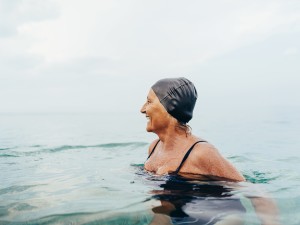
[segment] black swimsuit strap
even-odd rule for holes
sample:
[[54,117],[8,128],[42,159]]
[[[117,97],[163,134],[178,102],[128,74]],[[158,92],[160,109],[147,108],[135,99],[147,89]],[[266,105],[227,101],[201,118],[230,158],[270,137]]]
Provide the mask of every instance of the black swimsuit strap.
[[186,153],[184,157],[179,166],[174,173],[177,174],[180,170],[186,160],[196,144],[200,142],[207,142],[205,141],[198,141],[194,143]]
[[160,141],[160,139],[159,139],[153,148],[147,159],[148,160],[153,153],[156,147]]

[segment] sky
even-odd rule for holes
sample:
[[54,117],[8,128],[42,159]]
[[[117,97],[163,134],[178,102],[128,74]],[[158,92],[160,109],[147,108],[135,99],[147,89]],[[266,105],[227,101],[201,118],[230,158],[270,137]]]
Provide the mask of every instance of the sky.
[[258,108],[275,106],[284,107],[299,106],[300,68],[300,2],[296,0],[257,0],[249,1],[227,0],[212,1],[194,0],[187,1],[169,0],[154,0],[150,1],[132,0],[88,0],[84,1],[74,0],[0,0],[0,113],[9,113],[94,112],[138,112],[146,97],[151,85],[160,79],[168,77],[186,77],[194,83],[198,91],[197,111],[204,108],[215,109]]

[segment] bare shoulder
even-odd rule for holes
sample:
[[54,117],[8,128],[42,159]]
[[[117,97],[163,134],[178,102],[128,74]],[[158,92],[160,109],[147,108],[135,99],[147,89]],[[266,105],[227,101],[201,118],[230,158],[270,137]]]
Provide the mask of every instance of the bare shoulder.
[[203,158],[204,158],[212,156],[219,156],[220,154],[218,150],[215,146],[210,143],[205,141],[206,142],[201,142],[196,144],[194,148],[196,148],[192,151],[193,157],[194,158],[198,158],[196,159]]
[[238,171],[231,162],[230,162],[224,157],[223,157],[215,146],[207,142],[202,142],[196,145],[195,144],[195,148],[192,152],[191,158],[192,162],[191,163],[196,167],[200,169],[202,173],[205,173],[205,175],[210,175],[227,178],[234,180],[241,181],[245,180],[244,179],[244,178]]
[[192,156],[191,158],[193,159],[194,163],[200,163],[203,165],[210,163],[216,159],[222,157],[219,152],[217,148],[215,146],[208,142],[201,142],[197,144],[196,144],[193,151],[191,152]]
[[159,139],[155,139],[154,142],[153,140],[149,146],[148,151],[148,155],[151,153],[155,145],[158,143]]

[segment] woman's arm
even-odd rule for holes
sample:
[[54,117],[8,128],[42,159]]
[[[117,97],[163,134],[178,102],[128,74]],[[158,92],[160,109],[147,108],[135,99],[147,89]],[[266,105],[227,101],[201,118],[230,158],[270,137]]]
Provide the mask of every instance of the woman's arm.
[[215,147],[208,143],[206,144],[202,144],[197,146],[197,149],[191,153],[193,153],[193,156],[191,158],[193,166],[196,170],[195,173],[204,175],[213,176],[226,179],[226,180],[237,181],[245,181],[245,179],[241,173],[235,168],[233,164],[223,157]]
[[262,223],[262,225],[278,225],[280,224],[279,219],[279,211],[275,203],[271,198],[267,197],[252,197],[250,199],[255,210],[257,215],[261,221]]
[[229,186],[234,190],[238,191],[241,195],[249,199],[258,218],[261,222],[261,225],[280,225],[279,212],[279,210],[275,201],[267,191],[264,191],[262,187],[258,184],[257,184],[246,182],[233,183],[231,182]]

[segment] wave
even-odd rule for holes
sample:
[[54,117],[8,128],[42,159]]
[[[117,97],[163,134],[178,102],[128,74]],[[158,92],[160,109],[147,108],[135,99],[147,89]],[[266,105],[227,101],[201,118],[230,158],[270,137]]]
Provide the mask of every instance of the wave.
[[126,147],[130,146],[133,147],[139,147],[147,145],[149,143],[141,142],[126,142],[124,143],[110,143],[94,145],[65,145],[54,148],[50,148],[40,150],[42,151],[51,152],[56,152],[68,150],[75,149],[95,148],[106,148],[113,149],[111,148]]
[[300,161],[300,157],[292,156],[290,157],[289,157],[277,159],[277,161],[284,162],[290,162],[299,163]]
[[11,186],[6,188],[0,189],[0,195],[11,193],[22,192],[34,187],[35,187],[40,185],[25,185],[21,186]]
[[0,151],[9,150],[17,148],[15,147],[9,147],[5,148],[0,148]]
[[119,224],[128,225],[134,224],[139,225],[145,225],[150,223],[153,218],[152,212],[151,214],[149,210],[144,210],[132,211],[129,213],[121,209],[114,211],[109,211],[105,210],[96,212],[79,212],[59,214],[54,214],[34,219],[30,220],[22,221],[14,221],[0,220],[0,225],[4,224],[17,225],[24,225],[22,224],[31,225],[43,225],[72,224],[78,224],[93,225],[97,224],[106,225],[115,225]]
[[[64,145],[52,148],[38,148],[39,146],[40,145],[29,146],[32,147],[37,148],[37,150],[33,151],[8,151],[7,153],[1,154],[0,153],[0,157],[12,157],[29,156],[46,153],[53,153],[65,151],[69,150],[80,149],[96,148],[107,149],[115,149],[127,147],[136,148],[145,146],[149,144],[150,143],[142,142],[119,142],[115,143],[107,143],[95,145]],[[10,148],[6,149],[4,150],[9,150]]]
[[8,154],[0,154],[0,157],[6,158],[13,157],[20,157],[18,155]]
[[245,162],[254,161],[254,160],[248,157],[244,156],[243,156],[237,155],[239,156],[231,156],[227,157],[228,159],[233,161],[236,162],[240,163],[241,162]]
[[268,184],[269,183],[272,181],[276,180],[281,177],[279,176],[281,175],[275,175],[270,173],[264,172],[255,171],[251,171],[251,174],[242,174],[245,176],[246,180],[252,183]]

